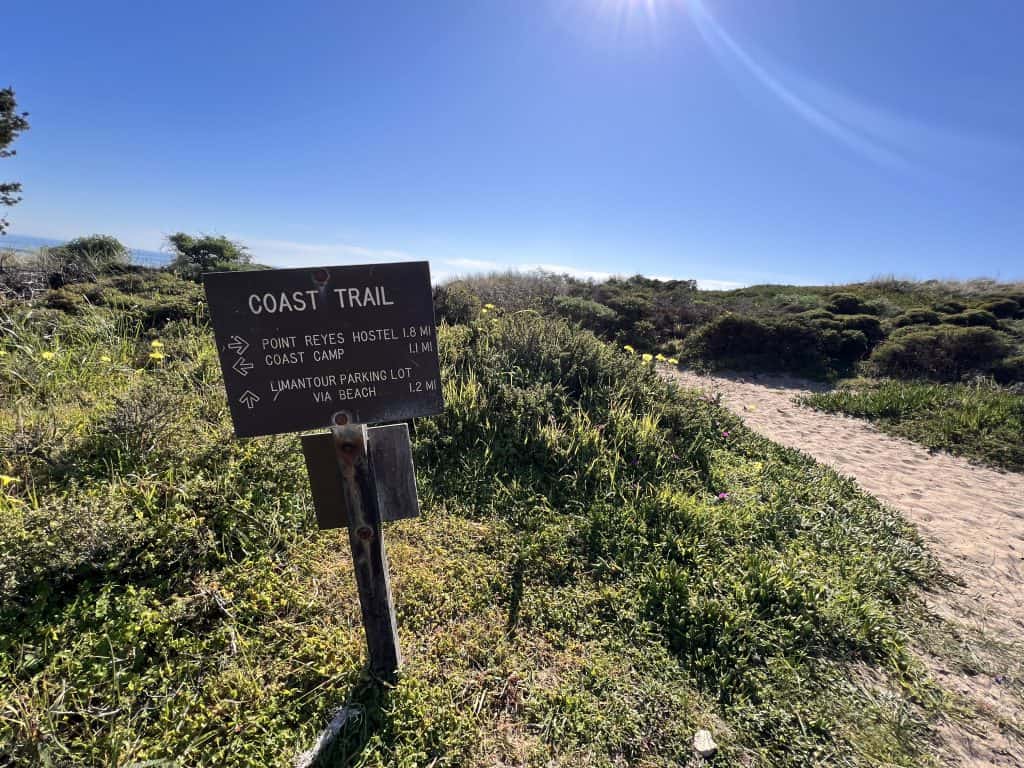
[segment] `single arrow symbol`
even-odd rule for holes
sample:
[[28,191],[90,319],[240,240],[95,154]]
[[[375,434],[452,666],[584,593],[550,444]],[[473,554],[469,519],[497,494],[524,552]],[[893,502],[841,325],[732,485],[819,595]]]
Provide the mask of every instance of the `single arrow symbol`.
[[251,410],[255,403],[259,402],[261,398],[250,390],[246,390],[239,398],[239,402],[247,406],[247,408]]
[[237,373],[244,377],[248,375],[249,370],[255,367],[254,364],[247,361],[243,357],[239,357],[232,366],[232,367]]
[[249,343],[243,338],[237,335],[233,335],[230,342],[227,346],[228,349],[234,351],[236,354],[241,355],[250,347]]

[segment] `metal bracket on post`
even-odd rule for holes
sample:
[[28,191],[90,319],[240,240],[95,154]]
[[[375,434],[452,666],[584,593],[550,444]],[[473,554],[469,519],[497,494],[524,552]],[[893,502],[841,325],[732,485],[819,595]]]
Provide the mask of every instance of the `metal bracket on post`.
[[375,482],[367,448],[367,427],[362,424],[352,424],[347,413],[340,412],[334,416],[333,439],[342,488],[342,505],[347,518],[349,537],[369,655],[370,670],[376,676],[389,682],[395,682],[401,663],[396,621]]

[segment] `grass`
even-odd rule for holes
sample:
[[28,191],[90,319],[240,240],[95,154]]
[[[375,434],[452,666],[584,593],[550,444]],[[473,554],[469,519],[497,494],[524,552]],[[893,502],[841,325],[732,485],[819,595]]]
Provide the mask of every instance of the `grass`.
[[1010,471],[1024,471],[1024,395],[984,381],[958,384],[938,384],[914,381],[876,380],[859,379],[833,391],[809,395],[801,399],[804,403],[821,410],[869,419],[886,431],[915,441],[935,450],[942,450]]
[[[441,329],[446,413],[416,424],[414,442],[423,517],[387,526],[387,539],[406,665],[397,687],[381,688],[363,674],[364,650],[351,564],[339,532],[316,532],[297,435],[239,441],[232,438],[212,336],[199,314],[155,328],[114,308],[86,305],[73,312],[16,305],[5,318],[0,366],[0,562],[0,765],[285,765],[311,743],[339,705],[357,712],[322,765],[678,765],[689,760],[694,730],[710,727],[721,747],[720,763],[758,766],[935,764],[931,735],[945,698],[912,652],[921,611],[916,589],[940,580],[935,564],[910,525],[832,471],[749,432],[717,404],[663,382],[648,365],[566,324],[524,312]],[[154,339],[163,343],[164,360],[150,358]]]

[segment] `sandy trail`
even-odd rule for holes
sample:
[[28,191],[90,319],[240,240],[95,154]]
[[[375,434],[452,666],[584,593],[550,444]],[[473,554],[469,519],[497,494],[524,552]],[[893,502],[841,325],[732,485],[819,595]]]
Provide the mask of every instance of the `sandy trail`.
[[[749,427],[780,444],[797,449],[855,479],[861,487],[914,523],[946,570],[962,580],[963,586],[944,593],[925,595],[929,605],[937,614],[965,626],[981,637],[1016,647],[1024,655],[1024,475],[992,470],[944,453],[932,453],[917,444],[881,433],[867,421],[819,412],[793,403],[797,395],[824,389],[820,384],[787,377],[723,375],[707,376],[665,367],[662,373],[682,386],[721,395],[723,404],[742,418]],[[990,727],[973,733],[951,723],[942,740],[950,762],[973,766],[1024,766],[1024,749],[1019,740]],[[938,659],[929,659],[934,672],[948,689],[971,700],[993,725],[1001,721],[1024,725],[1024,702],[984,675],[964,675],[950,670]]]

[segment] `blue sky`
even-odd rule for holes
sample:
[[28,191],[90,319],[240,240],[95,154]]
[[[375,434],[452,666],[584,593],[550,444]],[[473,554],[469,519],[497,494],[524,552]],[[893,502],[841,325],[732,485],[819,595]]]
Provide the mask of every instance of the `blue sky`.
[[545,266],[592,274],[635,273],[724,282],[839,282],[878,276],[1024,278],[1024,55],[1024,6],[1016,0],[967,3],[789,0],[583,0],[272,3],[246,2],[100,3],[5,1],[0,85],[12,84],[32,123],[12,159],[0,161],[0,177],[24,182],[24,203],[9,212],[12,233],[56,237],[111,232],[133,247],[153,249],[173,230],[221,232],[246,242],[259,260],[279,265],[429,258],[435,276],[507,266]]

